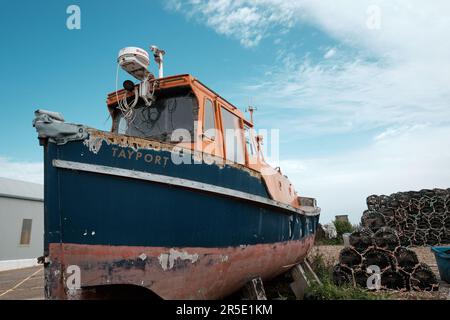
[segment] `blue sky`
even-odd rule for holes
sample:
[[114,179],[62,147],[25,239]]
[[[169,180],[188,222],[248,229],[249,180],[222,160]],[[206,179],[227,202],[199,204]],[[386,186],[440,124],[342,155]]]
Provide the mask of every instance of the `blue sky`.
[[[445,40],[450,30],[450,24],[446,14],[450,9],[447,1],[387,1],[343,0],[337,5],[335,1],[226,0],[210,1],[159,1],[135,0],[126,2],[101,0],[79,1],[20,1],[3,3],[0,15],[0,34],[2,42],[0,82],[3,118],[0,128],[0,176],[42,182],[42,153],[31,125],[34,109],[41,108],[62,112],[67,121],[81,123],[105,130],[110,127],[105,104],[106,94],[114,90],[117,52],[124,46],[137,46],[147,49],[153,43],[166,50],[165,74],[190,73],[244,110],[249,101],[258,107],[255,117],[258,128],[280,128],[280,164],[301,194],[317,197],[323,209],[322,221],[330,221],[335,214],[349,213],[353,222],[357,222],[364,207],[365,197],[371,193],[386,194],[401,190],[450,186],[450,45]],[[73,3],[81,8],[81,30],[68,30],[66,8]]]

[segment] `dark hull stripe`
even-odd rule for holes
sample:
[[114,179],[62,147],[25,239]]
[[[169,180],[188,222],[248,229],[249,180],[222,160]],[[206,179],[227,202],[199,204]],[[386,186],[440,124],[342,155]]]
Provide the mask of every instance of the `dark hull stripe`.
[[[227,164],[223,166],[216,164],[197,163],[191,154],[188,163],[177,164],[170,160],[172,156],[171,152],[166,150],[146,149],[139,149],[137,151],[129,147],[122,147],[113,143],[109,144],[102,142],[101,147],[97,147],[97,153],[91,152],[82,141],[75,141],[64,145],[48,144],[49,157],[47,165],[51,166],[53,159],[81,162],[96,165],[108,166],[118,168],[153,173],[171,177],[180,178],[210,184],[256,195],[267,198],[270,198],[264,183],[259,175],[250,173],[251,171]],[[129,154],[134,155],[130,159]],[[160,162],[156,161],[158,158]]]
[[[95,154],[86,150],[86,146],[77,141],[62,145],[48,144],[45,149],[45,249],[51,243],[71,243],[83,245],[106,245],[160,247],[197,247],[214,248],[245,245],[264,244],[303,239],[315,232],[320,215],[299,214],[267,203],[272,199],[265,196],[263,181],[244,170],[227,165],[223,167],[201,163],[194,165],[175,165],[169,160],[166,166],[140,161],[150,154],[155,158],[170,157],[170,153],[160,150],[142,150],[141,160],[114,157],[114,150],[117,146],[116,154],[131,151],[112,144],[106,144]],[[112,172],[121,172],[168,179],[223,191],[227,194],[220,193],[114,174],[105,174],[73,168],[69,169],[56,166],[63,164],[67,165],[73,162],[93,168],[106,168]],[[228,191],[254,199],[264,198],[263,203],[229,195]]]
[[185,179],[172,177],[145,172],[92,164],[53,159],[52,163],[54,167],[73,170],[123,177],[148,181],[167,184],[174,186],[182,187],[201,191],[214,193],[219,195],[223,195],[271,206],[286,210],[290,213],[295,212],[308,215],[317,215],[317,213],[309,213],[303,210],[295,208],[289,205],[263,197],[231,189]]

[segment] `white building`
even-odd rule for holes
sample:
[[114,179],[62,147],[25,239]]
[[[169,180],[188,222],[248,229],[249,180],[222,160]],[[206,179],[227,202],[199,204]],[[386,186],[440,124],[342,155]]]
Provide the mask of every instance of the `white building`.
[[12,269],[32,266],[37,264],[37,257],[43,256],[44,213],[43,198],[43,185],[27,182],[9,179],[0,177],[0,271]]

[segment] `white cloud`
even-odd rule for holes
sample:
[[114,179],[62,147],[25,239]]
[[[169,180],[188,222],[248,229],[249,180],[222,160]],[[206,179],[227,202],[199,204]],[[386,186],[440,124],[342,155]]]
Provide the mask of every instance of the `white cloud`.
[[[193,1],[183,2],[172,0],[171,7],[205,24],[221,34],[237,39],[246,47],[259,45],[261,39],[272,36],[278,39],[289,29],[300,23],[307,23],[328,34],[344,45],[353,48],[352,53],[336,55],[336,48],[331,48],[320,62],[311,62],[309,58],[296,56],[287,48],[280,50],[280,64],[240,83],[238,88],[247,90],[242,94],[256,96],[254,103],[264,107],[275,109],[308,110],[309,117],[290,120],[290,124],[307,134],[322,133],[351,132],[369,129],[431,122],[437,125],[447,125],[450,119],[450,41],[446,41],[450,27],[450,20],[446,17],[450,9],[450,2],[438,0],[431,2],[404,0],[391,1],[385,0],[345,0],[337,2],[332,0],[298,0],[294,1],[266,0],[249,1],[245,0]],[[379,29],[368,29],[367,23],[371,17],[373,7],[379,7],[380,18]],[[295,38],[291,34],[288,40],[295,46]]]
[[[331,0],[210,0],[203,1],[195,0],[183,1],[179,0],[170,0],[167,5],[169,9],[181,12],[190,18],[194,18],[198,21],[210,27],[220,34],[240,40],[244,46],[251,46],[258,45],[261,39],[276,34],[284,34],[299,22],[311,24],[337,38],[358,46],[365,46],[371,50],[376,49],[380,54],[393,53],[407,55],[413,52],[415,56],[420,53],[425,59],[429,57],[430,47],[423,47],[424,43],[438,43],[448,49],[450,44],[445,41],[449,25],[447,14],[450,8],[450,3],[445,0],[437,0],[430,2],[426,2],[419,0],[343,0],[338,2]],[[373,17],[373,8],[379,8],[380,20],[379,29],[367,27]],[[432,54],[446,56],[447,50],[439,52],[433,50]]]
[[8,158],[0,156],[0,176],[2,177],[43,184],[43,162],[32,162],[18,161],[12,160]]
[[189,18],[194,18],[210,27],[220,34],[233,38],[238,39],[244,47],[253,47],[259,44],[261,40],[269,35],[273,31],[274,27],[281,28],[281,33],[285,30],[291,28],[294,21],[293,12],[285,9],[289,6],[283,5],[283,1],[276,1],[278,5],[273,7],[269,6],[270,2],[266,1],[224,0],[218,0],[204,1],[192,0],[186,1],[172,0],[167,2],[167,7],[172,10],[182,12]]
[[277,110],[275,117],[283,117],[283,112],[292,114],[308,110],[308,114],[290,118],[283,126],[289,126],[303,134],[313,135],[363,131],[391,126],[412,125],[427,123],[438,125],[448,125],[450,121],[450,84],[442,78],[446,72],[450,74],[450,63],[447,67],[441,62],[442,70],[434,62],[426,63],[409,61],[393,65],[386,66],[380,63],[371,63],[357,59],[348,61],[341,58],[331,63],[327,60],[316,64],[306,60],[290,58],[288,64],[283,68],[274,68],[270,76],[254,85],[246,81],[239,84],[249,94],[255,97],[254,103],[260,106],[262,110]]
[[283,173],[287,174],[297,187],[299,194],[316,197],[322,210],[321,220],[325,222],[333,220],[335,214],[349,214],[353,223],[358,223],[363,210],[367,209],[365,201],[366,197],[371,194],[390,194],[398,191],[419,190],[425,188],[450,188],[450,128],[436,128],[423,126],[405,130],[399,130],[395,136],[390,135],[373,142],[362,149],[347,153],[324,157],[300,160],[296,159],[285,160],[280,163]]
[[[195,6],[180,4],[177,10],[184,12],[223,35],[236,39],[245,47],[258,46],[264,38],[278,39],[285,37],[292,46],[279,51],[280,57],[276,65],[238,83],[234,91],[240,90],[243,96],[251,95],[259,108],[258,121],[259,127],[278,122],[280,128],[294,136],[298,135],[314,137],[320,135],[334,139],[337,133],[355,134],[378,131],[364,148],[345,153],[328,152],[322,157],[303,160],[294,159],[282,161],[281,165],[302,193],[317,197],[323,209],[325,222],[340,213],[350,213],[353,221],[357,222],[365,205],[365,197],[373,193],[391,193],[395,191],[450,186],[450,41],[446,41],[450,28],[450,2],[443,0],[430,1],[412,0],[303,0],[291,1],[271,0],[206,1]],[[295,39],[294,31],[286,35],[286,31],[306,23],[338,41],[339,56],[332,47],[319,60],[294,55]],[[379,14],[376,28],[370,28],[374,12]],[[250,17],[241,18],[245,7]],[[295,32],[301,34],[301,28]]]
[[334,48],[329,49],[324,55],[325,60],[326,59],[330,59],[332,57],[336,54],[336,49]]

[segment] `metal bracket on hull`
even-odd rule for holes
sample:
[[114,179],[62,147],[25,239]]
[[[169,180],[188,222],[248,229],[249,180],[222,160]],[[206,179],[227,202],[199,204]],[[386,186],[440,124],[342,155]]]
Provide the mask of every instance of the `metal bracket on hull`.
[[33,121],[33,125],[38,133],[38,137],[41,139],[43,138],[47,138],[52,142],[54,142],[59,145],[65,144],[69,141],[82,140],[88,137],[87,127],[83,125],[72,124],[70,123],[65,123],[63,117],[60,113],[38,109],[35,112],[35,118]]

